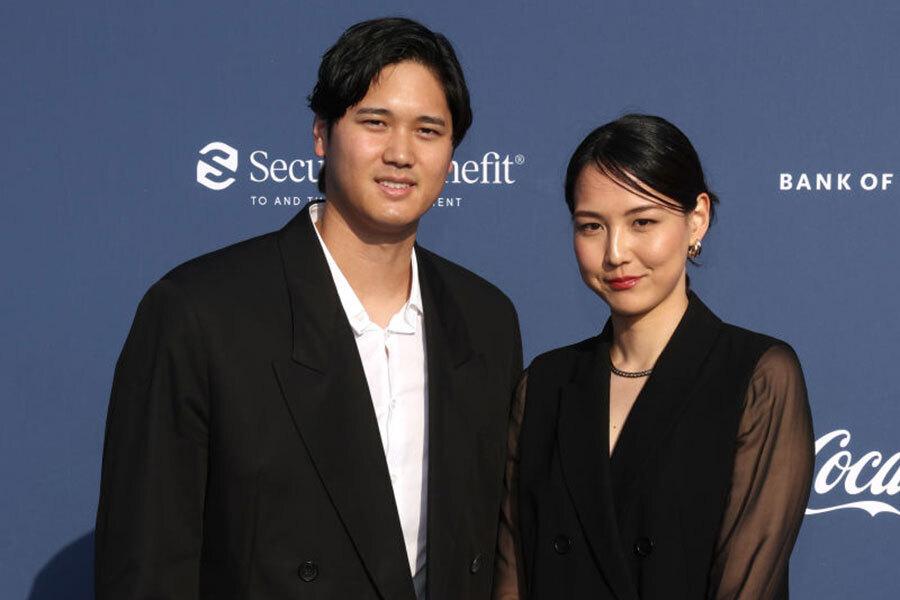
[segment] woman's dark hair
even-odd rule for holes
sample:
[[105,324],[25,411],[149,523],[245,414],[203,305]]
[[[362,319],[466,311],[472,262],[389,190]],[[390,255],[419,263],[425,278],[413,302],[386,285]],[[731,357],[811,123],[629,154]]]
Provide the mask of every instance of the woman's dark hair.
[[[433,32],[416,21],[404,18],[379,18],[352,25],[324,55],[318,71],[318,80],[312,93],[308,98],[309,105],[316,115],[327,123],[329,133],[334,123],[344,116],[348,108],[360,102],[369,90],[370,85],[386,66],[409,60],[417,62],[430,69],[442,85],[452,120],[452,139],[454,148],[459,145],[472,121],[469,93],[462,70],[451,44],[443,35]],[[319,175],[319,190],[324,193],[324,165]]]
[[710,223],[713,219],[718,198],[708,189],[698,155],[687,137],[674,125],[661,117],[638,114],[628,114],[591,132],[576,149],[568,165],[565,184],[565,197],[570,213],[574,212],[574,190],[578,178],[586,166],[593,165],[614,182],[633,192],[687,214],[696,207],[698,194],[705,193],[710,197]]

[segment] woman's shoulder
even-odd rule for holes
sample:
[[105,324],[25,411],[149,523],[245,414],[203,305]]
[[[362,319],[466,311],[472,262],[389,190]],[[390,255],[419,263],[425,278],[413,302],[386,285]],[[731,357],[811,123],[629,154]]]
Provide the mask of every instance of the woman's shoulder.
[[754,371],[761,370],[765,371],[792,370],[799,368],[799,362],[796,352],[788,342],[770,335],[754,331],[724,322],[721,329],[722,342],[730,348],[743,350],[753,356]]
[[745,399],[745,409],[750,410],[757,409],[783,411],[785,403],[797,403],[806,404],[806,392],[804,376],[799,358],[793,347],[785,341],[772,336],[729,324],[724,324],[723,333],[732,347],[740,347],[750,351],[753,357],[752,366],[747,385]]
[[587,356],[593,356],[596,352],[596,348],[601,341],[599,336],[594,336],[575,343],[549,350],[535,357],[527,369],[530,379],[554,374],[562,376],[572,373],[578,363]]
[[752,372],[747,392],[747,406],[761,403],[778,405],[785,402],[800,401],[806,402],[806,391],[804,377],[799,359],[793,349],[785,343],[772,344],[762,353]]
[[805,402],[805,390],[802,369],[796,352],[788,342],[773,336],[732,324],[719,321],[720,325],[712,350],[724,363],[718,363],[732,366],[734,375],[742,373],[747,377],[747,406],[756,403],[778,401],[801,395]]

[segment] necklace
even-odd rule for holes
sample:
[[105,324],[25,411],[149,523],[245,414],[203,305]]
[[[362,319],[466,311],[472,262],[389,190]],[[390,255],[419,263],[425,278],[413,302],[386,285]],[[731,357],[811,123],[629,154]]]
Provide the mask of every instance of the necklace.
[[653,369],[652,368],[645,370],[633,372],[625,371],[621,370],[617,368],[610,362],[610,368],[612,373],[621,377],[630,378],[639,378],[648,376],[652,373]]

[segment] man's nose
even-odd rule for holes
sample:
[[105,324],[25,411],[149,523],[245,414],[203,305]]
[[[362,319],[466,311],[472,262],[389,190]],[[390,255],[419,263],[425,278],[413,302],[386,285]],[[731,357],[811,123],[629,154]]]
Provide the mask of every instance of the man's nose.
[[414,162],[414,154],[411,141],[409,138],[410,134],[404,130],[399,130],[391,133],[384,150],[383,159],[387,163],[397,167],[410,167]]

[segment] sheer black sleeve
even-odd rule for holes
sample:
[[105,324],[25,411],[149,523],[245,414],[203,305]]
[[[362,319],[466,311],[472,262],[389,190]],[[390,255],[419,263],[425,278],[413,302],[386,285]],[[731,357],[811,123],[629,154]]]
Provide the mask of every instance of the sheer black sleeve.
[[507,465],[504,481],[504,495],[499,524],[493,595],[493,600],[518,600],[522,595],[519,590],[524,590],[519,569],[521,550],[518,539],[517,491],[518,487],[518,441],[524,413],[527,379],[527,371],[518,386],[511,409],[508,433]]
[[710,576],[709,598],[720,600],[765,600],[775,598],[786,585],[788,562],[807,504],[814,465],[814,437],[804,378],[797,357],[788,346],[774,346],[762,355],[753,373],[746,393],[744,409],[737,434],[732,482]]

